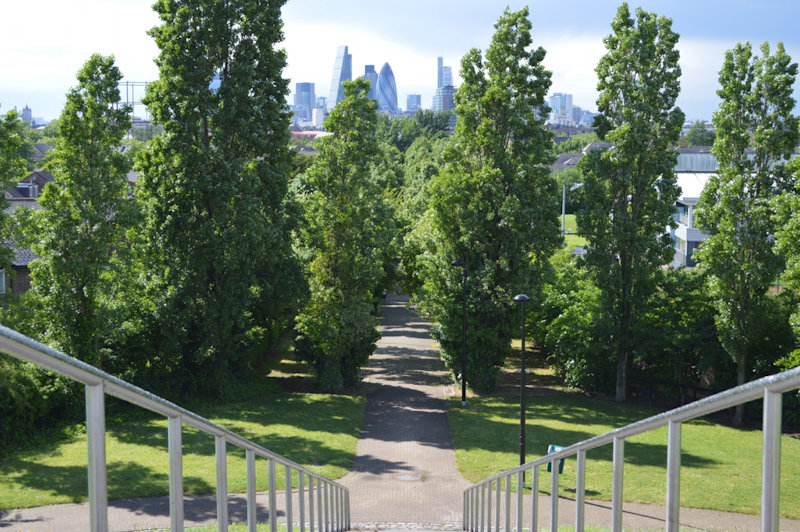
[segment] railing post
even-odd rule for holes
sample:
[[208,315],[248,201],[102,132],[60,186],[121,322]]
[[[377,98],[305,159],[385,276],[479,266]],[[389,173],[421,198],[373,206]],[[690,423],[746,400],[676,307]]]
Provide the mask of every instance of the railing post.
[[524,473],[521,471],[517,473],[517,503],[516,524],[516,528],[517,532],[523,532],[523,506],[524,484]]
[[485,518],[486,493],[488,483],[484,482],[481,486],[480,501],[480,524],[479,531],[483,532],[484,528]]
[[511,482],[510,483],[511,477],[506,475],[505,480],[506,485],[505,510],[505,532],[510,532],[511,530],[510,526],[511,522],[510,516],[511,514],[510,504]]
[[270,458],[268,460],[268,488],[269,514],[269,520],[270,532],[277,532],[277,504],[275,474],[276,476],[275,467],[275,463],[274,459]]
[[781,428],[782,406],[782,393],[764,390],[763,421],[762,475],[762,498],[761,505],[762,509],[761,530],[770,532],[779,530],[780,476]]
[[106,453],[105,444],[105,429],[104,386],[102,382],[94,385],[86,385],[85,388],[88,466],[88,491],[90,518],[90,527],[92,532],[104,532],[108,530]]
[[619,437],[614,437],[613,442],[613,472],[612,505],[612,532],[622,532],[623,496],[623,477],[624,455],[624,439]]
[[305,506],[304,471],[298,471],[298,499],[299,521],[299,532],[305,532]]
[[321,527],[321,532],[332,532],[330,526],[330,518],[329,520],[330,513],[328,492],[329,492],[328,482],[326,481],[322,484],[324,511],[322,512],[324,516],[324,528]]
[[576,532],[583,532],[584,528],[585,500],[585,477],[586,455],[586,451],[582,449],[577,452],[576,479],[576,505],[575,528]]
[[247,486],[247,512],[248,532],[257,532],[257,517],[256,494],[256,479],[255,456],[255,451],[251,449],[246,449],[246,464]]
[[489,481],[487,488],[487,531],[491,532],[492,528],[492,515],[493,517],[492,509],[493,511],[492,504],[492,481]]
[[501,495],[501,480],[499,477],[496,482],[495,500],[496,504],[495,519],[495,532],[499,532],[500,531]]
[[218,532],[227,532],[228,528],[228,512],[227,489],[227,471],[226,448],[226,442],[225,437],[218,434],[215,439],[216,477],[216,483],[217,487],[216,492],[217,513],[218,527]]
[[182,470],[182,422],[180,416],[172,416],[168,418],[168,443],[169,465],[169,493],[171,530],[174,532],[182,532],[184,527],[183,487]]
[[293,532],[292,498],[292,469],[287,465],[285,465],[285,477],[286,521],[286,532]]
[[314,488],[315,480],[313,476],[309,476],[309,486],[308,490],[309,502],[309,532],[314,532],[315,527],[314,516],[314,502],[315,490]]
[[324,518],[323,493],[323,489],[324,485],[322,479],[318,477],[317,482],[317,502],[318,532],[327,532],[324,526]]
[[669,420],[668,429],[667,479],[667,489],[666,500],[667,504],[666,529],[669,532],[678,532],[680,525],[679,517],[680,513],[680,480],[681,458],[681,439],[682,425],[680,421]]
[[558,531],[558,517],[559,492],[558,469],[558,460],[551,460],[551,503],[550,526],[550,531]]
[[531,475],[531,488],[532,492],[531,513],[531,531],[533,532],[538,529],[538,495],[539,473],[539,467],[533,465]]

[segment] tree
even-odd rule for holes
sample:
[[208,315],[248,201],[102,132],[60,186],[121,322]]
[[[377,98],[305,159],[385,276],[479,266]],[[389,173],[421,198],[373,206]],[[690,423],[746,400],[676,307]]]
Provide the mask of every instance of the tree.
[[[783,275],[787,288],[800,295],[800,181],[797,181],[795,190],[786,190],[775,199],[777,228],[775,233],[776,243],[776,249],[785,260],[786,268]],[[797,338],[800,338],[800,306],[796,306],[791,318],[791,325]],[[797,348],[791,356],[786,358],[783,368],[788,369],[800,364],[800,348]],[[796,176],[800,174],[800,159],[795,159],[786,166],[791,166],[791,173]]]
[[326,392],[353,388],[360,380],[360,369],[374,350],[378,337],[377,322],[373,314],[373,291],[383,276],[383,255],[380,251],[391,241],[391,234],[386,225],[391,214],[382,196],[383,189],[371,174],[371,167],[380,153],[375,133],[377,103],[368,97],[370,83],[362,78],[344,84],[345,97],[332,111],[325,123],[326,130],[334,134],[321,140],[317,159],[303,177],[304,193],[300,199],[306,218],[302,245],[308,258],[310,298],[297,317],[298,347],[302,356],[313,363],[317,371],[319,387]]
[[584,207],[577,215],[579,234],[588,240],[587,266],[600,290],[604,317],[611,325],[609,340],[617,368],[616,401],[626,400],[628,369],[636,353],[637,337],[641,332],[638,319],[655,292],[657,274],[660,268],[671,259],[673,251],[671,238],[663,229],[671,224],[678,191],[673,170],[677,157],[675,150],[684,116],[675,103],[679,92],[678,35],[672,31],[670,19],[638,9],[633,20],[626,3],[622,3],[612,24],[613,33],[604,39],[607,51],[597,66],[600,115],[596,119],[598,135],[615,146],[610,150],[592,152],[578,164],[584,175]]
[[47,338],[66,353],[101,367],[101,340],[113,330],[110,298],[115,296],[114,269],[117,258],[123,247],[124,232],[129,221],[130,203],[127,199],[127,161],[117,148],[130,125],[129,108],[117,105],[120,100],[118,84],[122,77],[112,58],[94,54],[77,74],[78,86],[68,91],[66,104],[59,121],[59,135],[51,168],[58,185],[48,184],[39,201],[42,210],[37,212],[32,249],[39,257],[31,266],[32,287],[41,300]]
[[415,230],[425,241],[420,275],[424,280],[421,304],[440,326],[436,332],[446,364],[457,376],[460,372],[462,323],[462,271],[450,266],[453,260],[461,260],[470,273],[467,279],[468,333],[467,383],[476,390],[488,390],[494,387],[496,373],[510,350],[510,339],[517,329],[518,310],[511,299],[516,293],[525,292],[536,300],[542,273],[550,256],[560,244],[558,213],[559,194],[549,172],[552,135],[544,126],[545,102],[551,75],[541,63],[546,53],[541,47],[532,49],[528,8],[515,12],[506,10],[495,25],[496,31],[484,58],[479,50],[473,49],[462,58],[461,74],[464,81],[456,95],[457,130],[445,154],[445,167],[432,181],[430,207]]
[[699,122],[695,122],[689,130],[686,137],[687,146],[712,146],[716,137],[715,131],[707,129],[705,121],[701,121]]
[[[757,351],[760,338],[759,322],[764,314],[768,287],[777,274],[779,264],[774,253],[771,235],[774,231],[772,200],[781,185],[783,170],[781,161],[789,159],[798,141],[798,119],[792,115],[795,103],[791,90],[798,70],[780,43],[772,56],[767,42],[761,46],[761,56],[754,56],[749,43],[740,44],[727,53],[719,75],[721,104],[713,119],[718,134],[712,150],[719,162],[718,173],[707,182],[697,209],[697,225],[710,235],[699,251],[698,259],[711,275],[710,285],[719,313],[716,323],[721,343],[738,366],[738,384],[747,381],[748,365]],[[744,410],[737,407],[734,421],[741,425]]]
[[288,82],[281,75],[286,62],[285,52],[275,46],[283,40],[280,17],[282,1],[264,2],[253,0],[160,0],[153,6],[163,23],[150,31],[161,51],[156,61],[162,75],[148,87],[145,99],[155,124],[165,129],[149,143],[138,162],[143,173],[140,194],[147,210],[144,258],[152,312],[148,343],[154,347],[148,365],[160,365],[174,376],[169,381],[181,390],[222,394],[229,388],[229,374],[244,374],[252,362],[245,357],[249,331],[286,321],[302,292],[302,278],[291,247],[292,212],[287,199],[287,181],[292,162],[289,141]]
[[[23,124],[15,110],[11,110],[4,117],[0,118],[0,186],[5,190],[23,176],[26,169],[26,161],[19,153],[24,144],[23,128],[28,127]],[[0,248],[0,268],[7,269],[11,264],[12,251],[3,245]],[[6,236],[5,226],[6,222],[6,208],[7,204],[4,194],[0,199],[0,226],[3,230],[3,237]]]

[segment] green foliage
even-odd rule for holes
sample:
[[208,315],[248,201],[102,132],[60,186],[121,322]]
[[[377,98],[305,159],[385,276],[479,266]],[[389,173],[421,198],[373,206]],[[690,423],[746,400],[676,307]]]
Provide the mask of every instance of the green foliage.
[[[148,291],[140,305],[145,323],[126,349],[139,358],[142,367],[157,368],[165,388],[223,395],[230,375],[245,375],[253,361],[244,356],[248,332],[253,327],[270,327],[270,322],[286,323],[303,292],[301,271],[291,250],[292,207],[286,196],[292,155],[289,149],[289,111],[285,101],[289,83],[280,74],[286,63],[285,52],[275,46],[283,39],[280,17],[281,2],[189,0],[160,0],[153,6],[163,23],[150,31],[159,47],[160,79],[149,85],[145,101],[156,124],[165,130],[151,141],[137,163],[142,171],[140,195],[147,210],[141,275]],[[209,83],[218,74],[221,86],[213,90]]]
[[152,140],[156,135],[160,134],[164,129],[160,126],[151,124],[146,126],[133,128],[131,131],[133,139],[135,140],[144,142]]
[[[0,186],[4,190],[21,179],[26,169],[25,159],[20,155],[20,151],[24,144],[23,128],[27,127],[19,118],[15,110],[10,110],[0,121]],[[0,199],[0,228],[4,238],[7,233],[6,227],[7,219],[6,210],[7,204],[4,194]],[[12,256],[12,252],[3,245],[0,249],[0,268],[9,268]]]
[[712,146],[716,138],[716,134],[713,130],[709,130],[706,126],[705,121],[700,121],[692,125],[686,136],[686,144],[689,146]]
[[334,134],[321,140],[317,159],[301,178],[299,200],[304,210],[306,221],[302,233],[303,256],[308,258],[310,297],[296,319],[298,349],[302,357],[315,365],[319,387],[326,392],[354,388],[360,382],[360,369],[374,350],[378,338],[377,321],[372,314],[374,293],[384,275],[385,251],[393,236],[392,213],[382,194],[385,186],[372,172],[382,155],[375,133],[377,116],[375,102],[368,97],[369,85],[367,80],[359,79],[345,84],[345,98],[333,110],[325,123],[326,130]]
[[433,137],[446,134],[449,130],[450,113],[446,111],[435,112],[430,110],[421,110],[411,117],[394,118],[379,113],[376,133],[381,142],[385,142],[391,145],[401,152],[405,153],[418,137]]
[[[800,294],[800,180],[797,189],[784,192],[775,199],[776,219],[777,225],[775,233],[776,249],[785,259],[785,271],[782,276],[788,289]],[[791,322],[795,335],[800,339],[800,306],[797,306],[792,314]],[[795,159],[788,164],[792,175],[796,176],[800,175],[800,159]],[[800,350],[796,350],[795,358],[800,366]]]
[[677,143],[684,115],[675,105],[679,90],[678,35],[672,31],[669,19],[637,9],[635,19],[631,18],[627,5],[623,2],[612,24],[613,33],[605,39],[607,52],[597,66],[600,115],[596,119],[599,136],[614,144],[614,149],[589,153],[578,165],[584,176],[585,208],[578,213],[579,234],[588,240],[587,267],[601,292],[602,314],[611,326],[608,340],[617,362],[616,399],[624,402],[627,392],[627,372],[643,334],[639,318],[646,309],[656,289],[656,272],[673,257],[672,240],[663,228],[671,224],[678,190],[673,170],[677,156],[673,146]]
[[467,383],[478,391],[494,388],[495,375],[509,351],[511,335],[516,331],[518,309],[512,301],[514,294],[524,292],[536,300],[538,282],[550,256],[560,242],[557,218],[558,193],[549,173],[551,135],[537,115],[545,105],[545,97],[550,86],[550,74],[541,64],[545,54],[543,48],[531,48],[530,22],[526,8],[516,12],[506,10],[495,26],[496,32],[484,58],[479,50],[473,49],[463,57],[461,71],[464,82],[456,94],[457,131],[445,152],[445,165],[431,184],[429,210],[420,218],[414,231],[420,241],[419,276],[425,282],[419,294],[422,307],[440,325],[435,331],[447,367],[455,373],[460,372],[462,323],[462,271],[451,266],[451,260],[460,259],[470,274],[466,280],[468,345]]
[[[727,52],[719,77],[721,104],[713,119],[718,134],[712,150],[719,162],[718,173],[709,180],[702,194],[696,215],[697,225],[710,235],[696,256],[710,274],[710,289],[716,300],[718,333],[722,344],[738,366],[738,383],[745,382],[750,364],[761,348],[759,325],[766,313],[767,289],[777,273],[779,265],[770,236],[775,230],[772,199],[779,188],[778,176],[783,173],[779,161],[789,158],[798,141],[798,120],[792,114],[795,103],[791,90],[799,67],[791,61],[780,42],[773,56],[766,42],[761,48],[762,56],[753,56],[750,44],[746,42]],[[737,408],[736,421],[741,422],[742,410]],[[748,147],[756,150],[753,158],[747,152]]]
[[31,249],[40,257],[31,264],[32,289],[41,300],[41,314],[38,318],[45,324],[44,339],[64,352],[99,367],[104,367],[101,355],[102,339],[118,325],[119,314],[113,311],[113,300],[118,297],[119,283],[118,269],[125,267],[120,262],[125,249],[124,232],[131,223],[131,203],[126,199],[128,162],[117,149],[129,125],[128,108],[115,106],[119,99],[118,83],[122,76],[111,58],[94,54],[78,73],[78,86],[67,93],[67,102],[59,120],[60,134],[50,169],[60,186],[48,184],[39,200],[42,210],[34,212]]

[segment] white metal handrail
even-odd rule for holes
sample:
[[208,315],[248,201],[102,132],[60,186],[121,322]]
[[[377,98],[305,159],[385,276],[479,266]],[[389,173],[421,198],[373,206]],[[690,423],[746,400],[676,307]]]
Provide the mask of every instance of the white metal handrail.
[[[237,434],[173,403],[36,341],[4,326],[0,326],[0,351],[25,361],[33,363],[84,384],[86,392],[86,427],[88,443],[88,476],[91,531],[108,531],[108,510],[105,441],[105,393],[168,417],[169,491],[171,531],[182,531],[184,526],[181,427],[187,425],[213,436],[215,440],[217,518],[219,531],[228,531],[227,472],[226,448],[229,443],[245,450],[247,478],[247,514],[248,530],[256,532],[256,456],[268,460],[268,502],[270,531],[277,532],[276,463],[284,466],[286,478],[285,505],[287,532],[291,532],[295,523],[301,532],[342,532],[350,528],[350,510],[349,491],[343,486],[290,460],[280,456]],[[292,479],[297,471],[298,491],[298,517],[294,520],[292,504]]]
[[[510,503],[512,477],[516,474],[517,486],[522,486],[525,472],[530,471],[532,480],[531,513],[530,531],[538,530],[537,514],[539,466],[551,464],[550,531],[558,530],[558,460],[577,455],[575,529],[581,532],[584,528],[585,467],[587,451],[609,443],[613,444],[612,512],[612,532],[622,531],[624,442],[626,438],[668,425],[667,465],[666,530],[673,532],[679,531],[680,493],[681,428],[684,422],[760,398],[764,398],[763,419],[761,531],[777,531],[779,526],[780,439],[781,435],[782,393],[800,387],[800,367],[759,379],[675,409],[585,440],[522,465],[487,478],[464,490],[464,506],[463,529],[471,532],[500,531],[502,511],[505,532],[523,530],[523,489],[517,489],[516,516]],[[501,510],[501,493],[505,487],[505,510]],[[494,494],[494,527],[492,522]]]

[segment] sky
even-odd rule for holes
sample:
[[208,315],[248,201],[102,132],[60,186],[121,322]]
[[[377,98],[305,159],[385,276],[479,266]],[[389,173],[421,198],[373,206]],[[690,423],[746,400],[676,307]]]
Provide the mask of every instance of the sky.
[[[551,92],[573,93],[573,104],[596,112],[596,64],[605,51],[603,42],[620,2],[608,0],[415,0],[288,0],[283,9],[284,32],[288,63],[283,75],[292,82],[314,82],[317,96],[328,96],[337,46],[347,45],[353,57],[353,75],[363,74],[365,64],[374,64],[377,71],[387,61],[396,77],[399,107],[405,108],[407,94],[421,94],[423,107],[430,108],[436,86],[436,60],[439,55],[452,67],[457,85],[461,57],[471,48],[486,49],[494,31],[493,25],[508,5],[513,11],[529,5],[534,46],[541,46],[548,52],[543,63],[552,73]],[[34,116],[52,120],[60,115],[68,89],[76,84],[76,73],[92,53],[113,54],[126,81],[153,81],[159,74],[153,61],[159,51],[146,31],[160,22],[151,8],[153,0],[37,0],[35,10],[28,3],[8,1],[0,9],[5,22],[0,38],[0,113],[29,106]],[[674,31],[680,34],[682,90],[678,103],[689,119],[710,120],[719,102],[717,76],[727,50],[746,40],[754,44],[783,42],[790,56],[800,61],[800,2],[794,0],[642,0],[628,2],[632,10],[638,7],[672,18]],[[796,85],[795,98],[800,100]]]

